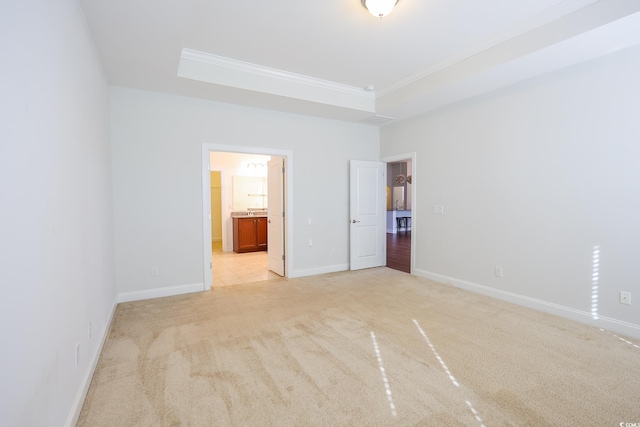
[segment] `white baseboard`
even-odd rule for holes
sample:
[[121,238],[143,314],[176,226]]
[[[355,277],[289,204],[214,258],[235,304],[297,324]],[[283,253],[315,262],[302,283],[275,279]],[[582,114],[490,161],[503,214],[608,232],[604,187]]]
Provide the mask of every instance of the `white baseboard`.
[[87,394],[103,348],[109,333],[118,302],[116,297],[113,303],[111,311],[107,320],[99,336],[100,341],[91,356],[87,371],[84,376],[68,417],[66,425],[68,427],[74,427],[77,423]]
[[459,288],[488,296],[544,312],[556,315],[607,330],[634,337],[640,339],[640,325],[635,324],[604,316],[599,316],[595,319],[590,312],[585,311],[518,294],[443,275],[420,269],[415,269],[415,275],[441,283],[447,283]]
[[299,270],[295,270],[289,273],[288,277],[291,278],[303,277],[315,275],[331,273],[349,270],[349,264],[338,264],[316,268],[311,269]]
[[193,284],[189,284],[158,288],[140,291],[127,292],[118,294],[118,302],[120,303],[163,297],[171,296],[203,291],[204,287],[204,283],[195,283]]

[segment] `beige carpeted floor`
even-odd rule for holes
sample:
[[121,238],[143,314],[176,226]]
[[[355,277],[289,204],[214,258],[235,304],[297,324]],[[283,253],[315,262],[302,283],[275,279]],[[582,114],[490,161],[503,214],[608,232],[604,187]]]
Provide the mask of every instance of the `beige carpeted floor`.
[[619,426],[621,422],[640,423],[640,350],[638,340],[623,341],[609,332],[384,268],[378,268],[288,280],[284,279],[214,289],[210,292],[119,304],[79,420],[80,426],[423,426]]

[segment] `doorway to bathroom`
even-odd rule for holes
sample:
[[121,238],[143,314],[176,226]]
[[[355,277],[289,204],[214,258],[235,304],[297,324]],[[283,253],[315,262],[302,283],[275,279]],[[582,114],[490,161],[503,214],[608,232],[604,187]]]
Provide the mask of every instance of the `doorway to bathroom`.
[[[286,231],[288,227],[285,214],[289,200],[287,193],[289,184],[286,175],[290,156],[288,152],[280,150],[251,149],[247,147],[233,147],[203,144],[203,166],[207,169],[203,175],[203,197],[204,229],[205,284],[205,288],[243,284],[287,276],[286,254],[287,250]],[[259,247],[247,249],[246,240],[252,233],[245,230],[240,242],[242,247],[238,249],[238,223],[242,225],[260,225],[260,233],[256,230],[256,239],[261,239]],[[273,179],[274,171],[280,171],[279,181]],[[234,222],[236,233],[234,237]],[[270,203],[269,192],[272,196]]]
[[[281,276],[269,270],[267,237],[268,189],[268,180],[267,165],[272,156],[223,152],[210,152],[211,182],[211,221],[212,265],[212,286],[217,287],[249,283],[273,279]],[[223,193],[226,202],[222,203]],[[240,225],[240,234],[237,226]]]

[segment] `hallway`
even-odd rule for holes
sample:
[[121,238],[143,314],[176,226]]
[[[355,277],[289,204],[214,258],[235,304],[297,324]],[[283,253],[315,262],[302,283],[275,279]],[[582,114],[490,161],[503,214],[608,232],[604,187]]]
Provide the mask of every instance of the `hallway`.
[[405,231],[394,234],[392,233],[387,233],[387,259],[386,266],[390,268],[405,272],[410,273],[411,253],[411,231]]

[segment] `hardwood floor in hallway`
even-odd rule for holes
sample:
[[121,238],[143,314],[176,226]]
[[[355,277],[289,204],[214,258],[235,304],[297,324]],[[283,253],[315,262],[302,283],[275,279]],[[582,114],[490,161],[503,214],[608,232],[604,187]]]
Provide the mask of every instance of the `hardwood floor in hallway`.
[[391,233],[387,233],[387,259],[386,266],[390,268],[405,272],[410,273],[411,251],[411,231],[405,231],[395,234]]

